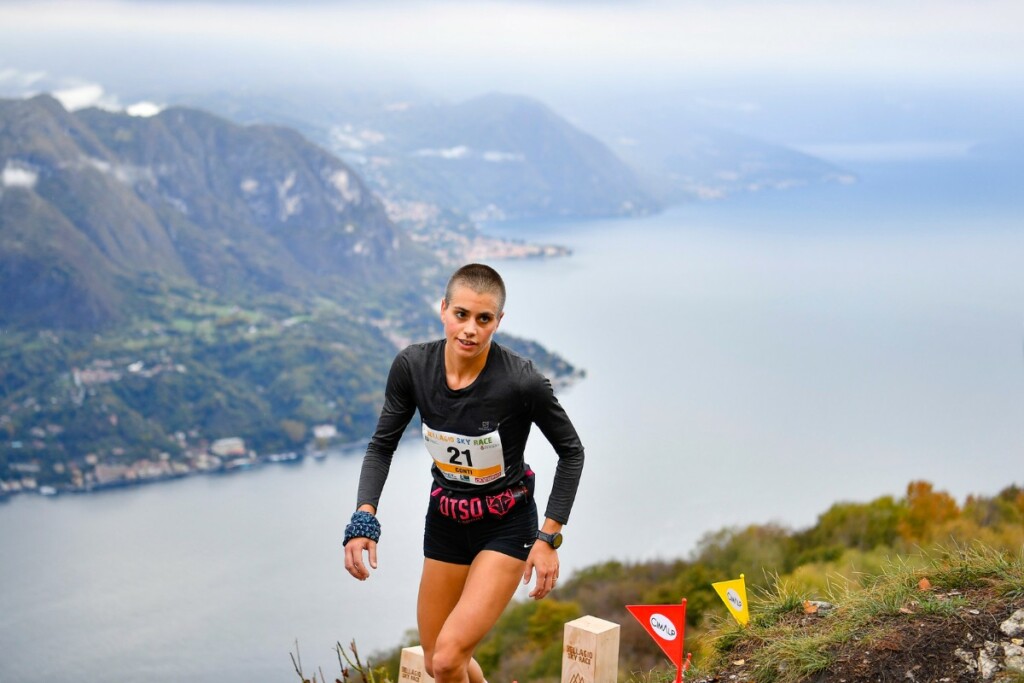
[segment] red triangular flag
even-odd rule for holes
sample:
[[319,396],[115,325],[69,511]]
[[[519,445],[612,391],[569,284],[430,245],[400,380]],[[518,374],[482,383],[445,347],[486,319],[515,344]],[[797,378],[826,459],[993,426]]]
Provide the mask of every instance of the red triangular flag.
[[627,609],[648,632],[679,670],[683,665],[686,599],[678,605],[626,605]]

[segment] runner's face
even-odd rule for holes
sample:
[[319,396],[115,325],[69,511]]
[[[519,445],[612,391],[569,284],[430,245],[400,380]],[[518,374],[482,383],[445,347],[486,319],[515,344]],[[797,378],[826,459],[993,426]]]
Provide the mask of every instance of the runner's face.
[[472,359],[487,351],[493,334],[498,328],[503,313],[499,312],[497,296],[490,293],[479,293],[466,286],[455,286],[449,302],[441,301],[441,317],[444,324],[448,348],[460,358]]

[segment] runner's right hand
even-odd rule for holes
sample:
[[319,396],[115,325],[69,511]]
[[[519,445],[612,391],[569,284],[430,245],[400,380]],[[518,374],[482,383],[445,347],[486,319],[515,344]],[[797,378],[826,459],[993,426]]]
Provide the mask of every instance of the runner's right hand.
[[376,553],[377,543],[368,538],[362,537],[351,538],[345,546],[345,568],[353,577],[359,580],[366,580],[370,575],[369,569],[365,566],[363,558],[364,550],[368,556],[369,567],[377,569],[377,557]]

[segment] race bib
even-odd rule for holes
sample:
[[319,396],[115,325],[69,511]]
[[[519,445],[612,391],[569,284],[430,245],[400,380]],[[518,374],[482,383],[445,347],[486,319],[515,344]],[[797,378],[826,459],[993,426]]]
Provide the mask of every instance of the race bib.
[[472,437],[432,429],[423,422],[422,431],[426,447],[437,467],[446,479],[478,485],[486,484],[505,476],[505,465],[499,432],[495,430],[483,435]]

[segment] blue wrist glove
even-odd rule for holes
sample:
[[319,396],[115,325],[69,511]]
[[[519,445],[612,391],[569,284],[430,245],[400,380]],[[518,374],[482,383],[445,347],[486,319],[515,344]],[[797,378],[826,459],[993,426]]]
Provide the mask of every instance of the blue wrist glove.
[[366,511],[357,510],[352,516],[350,523],[346,526],[343,546],[347,544],[352,538],[361,537],[367,538],[375,542],[378,542],[381,532],[380,523],[374,515]]

